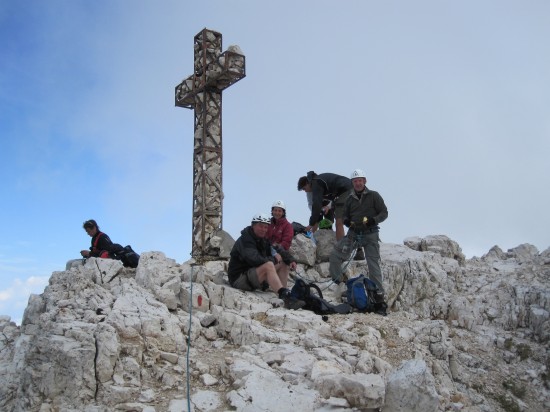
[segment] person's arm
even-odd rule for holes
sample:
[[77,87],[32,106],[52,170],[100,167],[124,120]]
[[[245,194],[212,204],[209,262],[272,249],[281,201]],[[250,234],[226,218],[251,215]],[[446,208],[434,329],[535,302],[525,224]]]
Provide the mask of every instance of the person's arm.
[[280,241],[280,246],[284,248],[285,250],[289,250],[289,249],[291,245],[294,234],[294,231],[291,224],[287,222],[283,229],[281,243]]
[[284,263],[290,266],[296,267],[296,260],[289,252],[285,250],[281,250],[279,253]]
[[309,226],[313,226],[317,224],[321,220],[322,206],[324,191],[322,187],[314,180],[311,185],[312,187],[312,211],[311,216],[309,222]]
[[247,238],[249,239],[245,239],[241,242],[239,250],[241,258],[245,263],[251,267],[256,267],[261,265],[269,261],[271,261],[276,264],[277,263],[275,258],[269,254],[267,257],[262,255],[258,249],[256,242],[251,238]]
[[388,216],[388,212],[387,208],[383,199],[379,194],[380,193],[376,192],[374,194],[374,207],[377,213],[373,218],[374,218],[375,224],[377,224],[381,223],[386,220]]

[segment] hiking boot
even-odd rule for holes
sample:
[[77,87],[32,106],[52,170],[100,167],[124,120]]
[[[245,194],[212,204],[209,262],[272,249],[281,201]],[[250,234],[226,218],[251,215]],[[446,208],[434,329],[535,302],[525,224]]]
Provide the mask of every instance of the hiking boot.
[[354,258],[355,261],[361,261],[365,260],[365,255],[362,247],[359,247],[359,249],[358,247],[355,255]]
[[376,293],[374,296],[374,312],[378,314],[383,316],[387,316],[387,310],[388,306],[386,302],[385,301],[384,294],[382,293]]
[[374,293],[374,302],[377,303],[385,303],[385,299],[384,294],[385,293],[381,292],[378,291]]
[[287,288],[282,288],[279,292],[279,298],[283,300],[284,302],[284,306],[286,309],[290,309],[295,310],[300,309],[305,306],[305,302],[292,296],[290,290],[286,289]]
[[379,303],[375,303],[374,306],[374,312],[382,316],[386,316],[388,315],[387,310],[388,306],[387,305],[385,302],[381,302]]

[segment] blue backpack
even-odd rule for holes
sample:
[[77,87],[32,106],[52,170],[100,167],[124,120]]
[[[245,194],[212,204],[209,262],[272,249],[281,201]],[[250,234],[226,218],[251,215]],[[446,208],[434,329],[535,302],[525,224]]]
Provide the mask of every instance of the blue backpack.
[[375,296],[378,291],[378,288],[376,284],[362,274],[346,281],[347,291],[347,301],[351,306],[359,311],[366,312],[375,312]]

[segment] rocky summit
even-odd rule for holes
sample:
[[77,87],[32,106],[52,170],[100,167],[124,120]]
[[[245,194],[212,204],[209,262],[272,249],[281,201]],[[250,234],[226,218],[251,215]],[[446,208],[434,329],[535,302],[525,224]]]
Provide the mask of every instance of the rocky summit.
[[[102,411],[382,411],[386,412],[467,411],[550,411],[550,248],[540,253],[533,245],[524,244],[505,252],[496,246],[481,257],[465,259],[458,244],[444,235],[406,238],[403,245],[381,243],[382,266],[389,310],[387,317],[371,313],[321,316],[307,310],[285,310],[273,291],[244,292],[231,288],[227,282],[227,260],[177,263],[160,252],[143,253],[137,269],[124,268],[119,261],[91,258],[81,267],[53,273],[42,295],[31,295],[20,326],[0,315],[0,411]],[[328,277],[328,257],[335,239],[332,230],[316,231],[314,241],[297,234],[291,250],[300,263],[293,275],[319,284],[327,301],[341,302],[342,286],[333,284]],[[352,261],[347,268],[348,277],[367,272],[366,261]]]

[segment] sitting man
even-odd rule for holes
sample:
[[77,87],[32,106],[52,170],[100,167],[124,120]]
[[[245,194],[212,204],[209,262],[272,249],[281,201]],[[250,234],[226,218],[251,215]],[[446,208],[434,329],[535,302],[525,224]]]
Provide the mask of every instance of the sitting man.
[[281,248],[275,250],[266,238],[267,232],[272,219],[266,214],[257,214],[252,218],[251,225],[243,229],[240,236],[235,243],[230,254],[228,269],[229,282],[233,288],[248,291],[263,289],[267,285],[274,291],[278,293],[279,298],[283,300],[286,309],[301,309],[306,303],[291,296],[290,291],[287,287],[289,269],[295,270],[296,262],[290,253]]

